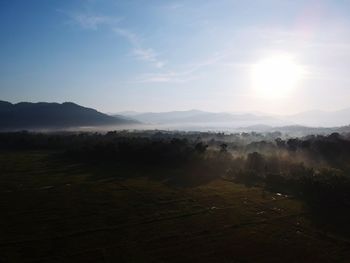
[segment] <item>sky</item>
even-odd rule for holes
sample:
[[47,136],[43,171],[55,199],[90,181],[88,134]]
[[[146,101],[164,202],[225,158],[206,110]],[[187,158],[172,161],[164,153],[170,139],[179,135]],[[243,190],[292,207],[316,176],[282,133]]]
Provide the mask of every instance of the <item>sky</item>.
[[[350,1],[344,0],[218,0],[214,1],[192,0],[181,1],[149,0],[0,0],[0,100],[6,100],[14,103],[22,101],[74,102],[109,113],[131,110],[142,112],[198,109],[216,112],[263,112],[275,114],[291,114],[308,110],[336,110],[350,107]],[[273,82],[274,75],[279,81],[273,91],[267,89]],[[290,73],[292,67],[298,70],[297,78]],[[267,81],[263,87],[256,87],[262,79]],[[279,61],[280,57],[285,57],[281,64],[265,61]],[[254,73],[257,67],[260,72]]]

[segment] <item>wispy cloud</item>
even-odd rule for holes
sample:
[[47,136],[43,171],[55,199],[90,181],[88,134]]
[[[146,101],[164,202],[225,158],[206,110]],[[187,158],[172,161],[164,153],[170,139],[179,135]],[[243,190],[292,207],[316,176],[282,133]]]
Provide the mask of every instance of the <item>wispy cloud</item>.
[[188,72],[181,72],[169,71],[171,72],[154,73],[150,73],[144,74],[138,78],[134,81],[132,82],[141,83],[182,83],[190,81],[199,78],[193,75]]
[[126,39],[131,45],[135,46],[139,46],[140,44],[140,40],[138,36],[130,31],[117,27],[118,28],[113,28],[113,31]]
[[157,58],[158,56],[154,50],[150,48],[144,48],[138,47],[133,50],[133,55],[134,53],[135,57],[141,60],[150,62],[154,64],[157,68],[162,68],[165,64],[165,63]]
[[61,10],[57,10],[57,11],[62,13],[69,17],[68,23],[72,24],[76,24],[82,28],[92,30],[96,30],[101,26],[114,26],[118,24],[122,19],[121,17],[114,17],[102,15],[97,15],[82,13],[74,12],[70,12]]
[[96,16],[81,14],[79,14],[73,17],[76,22],[82,27],[88,29],[92,29],[96,30],[100,25],[104,25],[116,22],[119,22],[120,19],[116,19],[116,20],[109,17],[103,16]]
[[[182,83],[194,80],[200,78],[199,72],[203,69],[209,67],[220,64],[226,66],[226,65],[222,63],[225,59],[234,52],[231,50],[223,50],[225,51],[218,52],[213,54],[207,58],[203,60],[196,63],[192,63],[190,64],[184,65],[182,70],[169,71],[158,73],[152,73],[144,74],[138,78],[137,78],[136,82],[139,83]],[[243,64],[236,63],[235,66],[240,66]]]
[[119,22],[123,19],[120,17],[114,17],[102,15],[96,15],[83,13],[73,12],[69,12],[61,10],[56,10],[62,13],[69,17],[68,23],[77,25],[84,29],[92,30],[96,30],[103,26],[109,27],[114,32],[128,41],[131,46],[131,54],[138,60],[150,63],[157,68],[164,68],[165,62],[159,59],[158,53],[154,49],[142,46],[142,39],[136,34],[130,31],[119,26]]
[[165,63],[165,62],[159,59],[159,56],[156,51],[155,51],[151,48],[144,47],[142,44],[142,41],[140,37],[134,33],[128,30],[120,28],[114,28],[113,31],[119,35],[123,37],[129,42],[132,47],[132,54],[135,58],[139,60],[148,62],[155,66],[155,67],[160,68],[164,67]]
[[[221,50],[208,55],[208,57],[199,61],[190,61],[187,63],[178,63],[175,68],[166,64],[157,51],[145,44],[146,40],[137,33],[121,25],[122,17],[114,17],[103,15],[98,15],[89,13],[69,12],[60,11],[69,17],[69,22],[89,30],[97,30],[101,27],[105,27],[113,32],[118,36],[124,39],[130,45],[130,55],[136,60],[145,62],[155,67],[158,71],[143,74],[136,78],[133,82],[142,83],[179,83],[186,82],[203,77],[200,72],[208,67],[219,66],[225,67],[230,66],[240,67],[247,67],[247,63],[243,64],[240,60],[242,55],[242,49],[237,57],[237,48],[233,49]],[[253,28],[244,32],[237,32],[244,37],[248,38],[252,35],[256,35],[268,42],[270,36],[274,41],[276,38],[276,32],[265,31],[260,28]],[[167,8],[172,9],[183,8],[182,4],[167,5]],[[292,36],[279,35],[283,40]],[[254,33],[261,33],[259,34],[251,34]]]

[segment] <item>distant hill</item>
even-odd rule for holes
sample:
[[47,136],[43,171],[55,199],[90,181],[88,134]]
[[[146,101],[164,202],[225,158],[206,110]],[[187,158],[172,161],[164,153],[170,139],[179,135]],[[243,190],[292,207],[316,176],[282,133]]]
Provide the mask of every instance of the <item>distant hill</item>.
[[191,126],[191,127],[200,125],[201,127],[234,128],[240,127],[263,126],[277,127],[288,126],[288,129],[295,129],[296,126],[300,130],[300,126],[321,128],[332,127],[338,127],[345,126],[350,124],[350,108],[336,111],[323,111],[317,110],[311,111],[307,111],[292,115],[272,115],[261,113],[236,113],[220,112],[216,113],[197,110],[163,112],[149,112],[145,113],[131,112],[123,112],[122,114],[147,124],[162,125],[173,125]]
[[247,126],[259,124],[272,125],[272,126],[281,125],[286,125],[292,123],[277,118],[266,115],[260,115],[248,113],[230,113],[222,112],[216,113],[197,110],[190,110],[186,111],[179,111],[163,112],[155,113],[151,112],[145,113],[137,113],[133,112],[129,114],[126,112],[122,113],[131,117],[136,120],[149,124],[172,125],[176,124],[183,125],[194,125],[198,124],[214,126],[219,127],[234,127]]
[[33,103],[23,102],[14,104],[4,101],[0,101],[0,130],[41,128],[66,128],[71,127],[94,126],[110,125],[133,124],[138,122],[131,119],[119,115],[115,116],[111,116],[101,113],[94,109],[84,107],[70,102],[66,102],[61,104],[57,103],[45,103],[47,102]]

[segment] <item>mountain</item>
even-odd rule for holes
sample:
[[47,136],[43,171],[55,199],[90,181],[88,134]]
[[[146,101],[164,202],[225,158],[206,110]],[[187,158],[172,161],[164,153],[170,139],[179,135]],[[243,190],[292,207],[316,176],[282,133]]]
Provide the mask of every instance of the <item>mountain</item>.
[[186,111],[180,111],[162,112],[156,113],[152,112],[144,113],[133,113],[128,115],[125,111],[123,113],[132,118],[141,122],[149,124],[164,125],[173,125],[177,124],[182,125],[199,125],[222,127],[234,127],[255,125],[259,124],[272,125],[286,125],[290,123],[278,118],[273,117],[266,115],[262,115],[247,113],[230,113],[222,112],[216,113],[197,110],[190,110]]
[[290,126],[301,126],[322,128],[323,127],[338,127],[345,126],[350,124],[350,108],[336,111],[323,111],[317,110],[311,111],[307,111],[292,115],[270,115],[262,113],[234,113],[220,112],[216,113],[197,110],[163,112],[150,112],[146,113],[128,112],[123,112],[123,114],[141,122],[149,124],[173,127],[176,125],[181,125],[181,127],[191,127],[222,128],[249,127],[262,125],[275,127]]
[[44,102],[34,103],[23,102],[14,104],[4,101],[0,101],[0,129],[4,130],[19,129],[52,128],[66,128],[71,127],[94,126],[110,125],[133,124],[138,122],[119,115],[115,116],[111,116],[101,113],[94,109],[84,107],[70,102],[66,102],[61,104],[57,103],[48,103]]

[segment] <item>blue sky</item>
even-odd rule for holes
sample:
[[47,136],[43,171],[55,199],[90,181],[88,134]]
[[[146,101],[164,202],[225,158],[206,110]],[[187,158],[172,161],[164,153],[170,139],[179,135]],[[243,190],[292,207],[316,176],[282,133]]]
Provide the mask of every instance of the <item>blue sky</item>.
[[[213,111],[256,111],[286,114],[312,109],[333,110],[349,107],[350,91],[350,1],[293,0],[253,0],[249,1],[231,0],[203,1],[113,0],[0,0],[0,99],[13,102],[26,101],[71,101],[107,112],[116,112],[125,110],[148,111],[160,111],[198,109]],[[304,72],[302,78],[288,95],[277,99],[257,96],[251,86],[251,68],[260,61],[277,55],[287,53]]]

